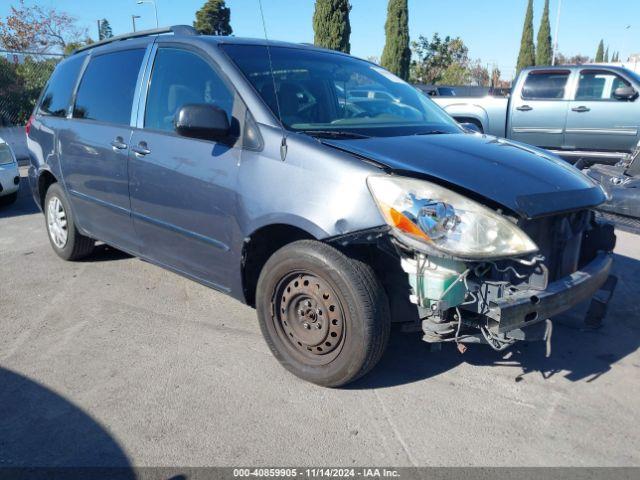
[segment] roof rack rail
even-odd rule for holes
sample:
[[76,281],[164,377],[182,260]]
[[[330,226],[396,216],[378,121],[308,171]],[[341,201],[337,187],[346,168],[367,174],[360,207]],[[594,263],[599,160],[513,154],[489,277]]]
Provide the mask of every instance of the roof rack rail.
[[75,50],[73,54],[108,44],[123,40],[167,33],[174,33],[174,35],[198,35],[198,32],[192,26],[186,25],[175,25],[173,26],[139,31],[111,37],[88,45],[83,46]]

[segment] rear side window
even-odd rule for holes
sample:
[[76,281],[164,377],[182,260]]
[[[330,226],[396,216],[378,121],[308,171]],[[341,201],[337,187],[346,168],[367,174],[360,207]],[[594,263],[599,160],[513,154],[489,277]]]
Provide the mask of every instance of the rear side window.
[[189,51],[172,48],[159,48],[154,63],[147,100],[144,126],[147,128],[168,131],[174,131],[173,119],[176,113],[181,107],[187,104],[212,104],[225,111],[231,124],[234,101],[234,94],[215,71],[202,57]]
[[78,90],[73,114],[74,118],[87,119],[116,124],[126,125],[130,123],[131,112],[137,79],[145,51],[144,49],[134,49],[105,54],[92,58],[85,71]]
[[535,71],[528,74],[522,92],[522,98],[529,100],[544,100],[563,99],[565,95],[565,90],[570,72],[568,71]]
[[41,114],[59,117],[65,117],[78,76],[83,63],[86,57],[82,56],[75,56],[61,63],[54,71],[48,83],[39,106],[38,112]]
[[613,94],[618,87],[631,86],[629,82],[612,72],[603,70],[582,70],[580,76],[575,100],[614,100]]

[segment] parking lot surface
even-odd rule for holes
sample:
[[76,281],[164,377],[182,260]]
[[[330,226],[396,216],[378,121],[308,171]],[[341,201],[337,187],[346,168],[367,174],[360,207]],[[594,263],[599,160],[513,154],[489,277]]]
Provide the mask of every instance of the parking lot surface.
[[286,466],[427,466],[640,466],[640,281],[640,236],[620,232],[614,268],[620,279],[604,327],[594,332],[582,329],[582,308],[554,320],[552,357],[545,358],[543,344],[523,344],[499,354],[483,346],[473,346],[462,356],[450,344],[433,353],[418,335],[394,331],[382,363],[363,379],[345,389],[332,390],[308,384],[288,374],[271,355],[261,337],[254,310],[208,288],[103,246],[87,261],[67,264],[55,256],[48,243],[42,215],[36,210],[24,183],[18,204],[0,211],[0,466],[132,466]]

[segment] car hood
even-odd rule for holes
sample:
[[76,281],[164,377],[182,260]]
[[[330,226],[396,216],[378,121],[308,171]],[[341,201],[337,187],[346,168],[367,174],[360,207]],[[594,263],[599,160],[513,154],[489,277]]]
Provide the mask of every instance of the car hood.
[[324,144],[382,164],[398,174],[428,177],[440,183],[492,201],[528,218],[595,206],[604,202],[606,198],[601,188],[581,172],[558,157],[538,148],[486,135],[462,134],[442,134],[396,137],[375,137],[363,139],[335,140],[323,140]]

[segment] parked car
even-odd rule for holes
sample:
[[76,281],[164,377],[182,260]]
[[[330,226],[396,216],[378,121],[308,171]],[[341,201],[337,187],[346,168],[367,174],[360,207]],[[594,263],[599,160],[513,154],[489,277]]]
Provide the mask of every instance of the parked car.
[[20,178],[18,166],[15,156],[10,146],[0,137],[0,206],[6,206],[12,204],[17,200],[20,183]]
[[[191,27],[179,26],[108,39],[80,49],[57,66],[26,128],[31,160],[29,179],[35,202],[42,208],[52,249],[63,259],[76,260],[92,253],[96,239],[204,284],[255,307],[266,342],[282,366],[302,378],[322,385],[339,386],[359,378],[376,364],[385,348],[392,320],[423,331],[426,342],[484,343],[499,351],[517,341],[542,337],[545,320],[592,296],[609,276],[615,237],[610,226],[597,224],[592,209],[606,200],[603,190],[582,173],[545,151],[513,142],[465,132],[454,120],[413,87],[374,64],[339,53],[310,46],[226,37],[198,36]],[[349,100],[349,91],[365,83],[389,94],[378,97],[375,112]]]
[[436,102],[458,121],[474,123],[485,133],[526,143],[547,149],[573,163],[581,159],[585,161],[614,164],[623,159],[633,151],[640,138],[640,102],[636,101],[640,87],[640,75],[620,67],[597,65],[581,65],[577,66],[535,67],[524,69],[515,81],[511,96],[507,98],[489,96],[482,98],[433,98]]
[[428,95],[433,97],[440,96],[444,96],[449,97],[457,95],[456,90],[452,87],[434,86],[420,85],[416,85],[417,88]]

